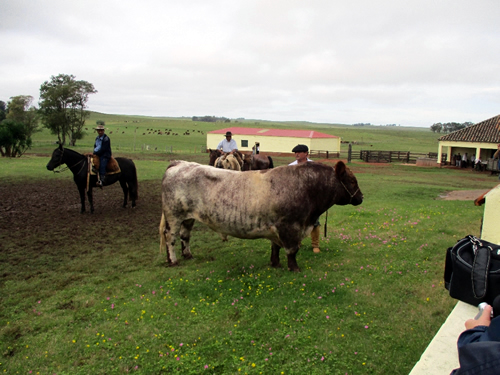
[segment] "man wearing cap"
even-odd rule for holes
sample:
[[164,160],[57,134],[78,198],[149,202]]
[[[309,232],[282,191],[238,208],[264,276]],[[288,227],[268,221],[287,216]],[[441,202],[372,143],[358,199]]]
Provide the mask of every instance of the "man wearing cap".
[[313,161],[308,158],[308,145],[299,144],[293,148],[292,151],[295,155],[296,160],[293,162],[288,165],[295,165],[302,164],[306,162],[311,162]]
[[93,153],[98,156],[100,160],[99,171],[99,179],[96,184],[97,186],[102,188],[105,182],[106,168],[107,164],[112,155],[110,142],[110,138],[104,133],[105,129],[104,125],[99,125],[94,129],[97,131],[98,135],[95,140],[94,149]]
[[224,139],[218,144],[217,149],[222,151],[222,155],[225,157],[224,155],[230,154],[234,156],[238,161],[238,162],[242,167],[243,163],[240,153],[239,154],[237,144],[236,142],[232,137],[232,133],[228,130],[225,135],[226,138]]
[[[295,155],[296,160],[288,165],[290,166],[303,164],[307,162],[314,162],[308,158],[308,145],[299,144],[293,148],[292,151]],[[320,253],[319,243],[320,231],[320,225],[319,220],[315,224],[311,233],[311,244],[314,253]]]

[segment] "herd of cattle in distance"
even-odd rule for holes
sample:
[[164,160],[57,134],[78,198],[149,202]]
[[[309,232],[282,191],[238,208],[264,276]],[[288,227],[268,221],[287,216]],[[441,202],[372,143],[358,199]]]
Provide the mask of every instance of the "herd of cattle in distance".
[[[162,180],[162,214],[159,228],[161,249],[167,253],[167,262],[171,265],[178,265],[175,249],[176,239],[180,238],[183,258],[191,259],[190,238],[195,221],[203,223],[223,237],[231,236],[243,239],[265,238],[271,241],[271,266],[281,267],[279,255],[281,247],[286,251],[289,271],[301,271],[295,259],[302,240],[308,236],[321,215],[334,205],[360,205],[364,199],[356,178],[343,161],[338,161],[334,167],[319,163],[310,162],[303,164],[242,172],[184,161],[173,161],[167,168]],[[91,213],[93,212],[92,189],[95,185],[96,177],[92,175],[88,157],[60,145],[52,154],[46,168],[52,171],[64,164],[72,171],[81,198],[81,213],[85,213],[85,191],[89,201]],[[124,193],[123,207],[127,206],[127,196],[134,206],[138,196],[137,172],[132,159],[116,158],[121,170],[110,179],[110,184],[119,181]]]

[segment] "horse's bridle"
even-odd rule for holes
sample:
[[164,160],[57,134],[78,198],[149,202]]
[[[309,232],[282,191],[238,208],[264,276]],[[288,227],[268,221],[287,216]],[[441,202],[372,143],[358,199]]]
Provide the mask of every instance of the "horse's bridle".
[[[80,161],[76,163],[72,166],[70,167],[66,165],[66,167],[61,168],[62,163],[63,165],[62,159],[63,161],[64,152],[64,148],[62,148],[61,153],[61,155],[59,163],[59,170],[56,171],[54,168],[53,172],[56,173],[61,173],[78,165],[79,164],[84,162],[85,158],[84,158]],[[80,170],[77,172],[79,173],[83,170],[84,164],[82,164],[82,166]]]

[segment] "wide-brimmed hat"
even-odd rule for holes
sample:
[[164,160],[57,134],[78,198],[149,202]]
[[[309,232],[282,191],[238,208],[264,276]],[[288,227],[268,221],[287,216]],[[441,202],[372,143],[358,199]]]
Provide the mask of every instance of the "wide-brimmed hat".
[[292,150],[292,152],[296,153],[297,152],[308,152],[308,146],[303,144],[297,144]]
[[105,130],[105,129],[104,125],[96,125],[98,126],[93,129],[97,130]]
[[228,136],[232,136],[232,133],[229,131],[227,131],[225,135],[227,137]]

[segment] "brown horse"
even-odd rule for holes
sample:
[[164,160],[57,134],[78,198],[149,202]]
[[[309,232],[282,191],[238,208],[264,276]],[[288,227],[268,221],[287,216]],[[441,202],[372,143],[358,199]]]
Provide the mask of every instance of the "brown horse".
[[257,170],[261,170],[274,168],[273,160],[272,160],[271,156],[267,156],[263,154],[254,152],[249,155],[245,155],[243,163],[242,171]]
[[220,157],[222,154],[222,152],[220,150],[216,149],[215,150],[209,149],[209,165],[214,167],[216,159]]

